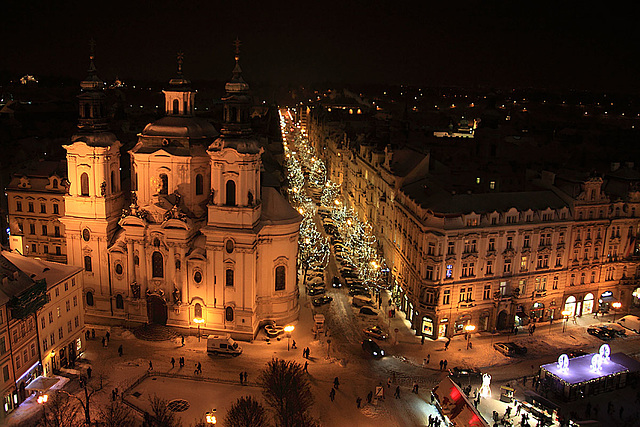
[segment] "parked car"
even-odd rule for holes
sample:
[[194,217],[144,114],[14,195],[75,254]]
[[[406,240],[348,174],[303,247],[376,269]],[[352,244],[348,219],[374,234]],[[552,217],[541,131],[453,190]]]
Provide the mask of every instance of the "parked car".
[[332,287],[335,288],[340,288],[343,286],[340,280],[337,276],[334,276],[332,280]]
[[469,368],[455,367],[448,370],[451,377],[458,378],[480,379],[482,376],[482,372],[474,368]]
[[617,323],[602,323],[604,324],[594,325],[608,330],[609,330],[616,336],[622,337],[626,336],[626,330],[624,327]]
[[374,308],[367,306],[363,306],[365,307],[361,307],[359,311],[360,314],[371,315],[377,315],[377,313]]
[[316,298],[315,297],[312,301],[312,304],[317,307],[326,304],[330,303],[333,299],[334,298],[324,295],[323,296]]
[[511,342],[500,342],[493,345],[496,350],[508,356],[514,356],[520,354],[527,354],[527,348],[516,344]]
[[307,280],[307,286],[316,286],[323,285],[324,283],[324,279],[323,277],[315,276]]
[[375,302],[370,298],[364,295],[353,295],[352,301],[352,305],[356,307],[371,306],[375,306]]
[[370,327],[363,330],[364,334],[368,336],[376,339],[383,340],[387,338],[382,329],[378,326],[372,326],[374,327]]
[[626,315],[618,320],[617,323],[624,327],[633,331],[637,333],[640,333],[640,317],[633,315]]
[[381,349],[379,345],[371,339],[367,339],[362,342],[362,347],[365,352],[369,355],[373,356],[375,358],[379,358],[385,356],[385,353],[383,349]]
[[587,327],[587,332],[591,335],[595,336],[600,339],[605,341],[609,341],[615,337],[615,333],[612,331],[608,329],[601,327],[589,327],[588,329]]
[[269,338],[275,338],[284,333],[284,327],[282,326],[278,326],[274,323],[264,325],[264,329],[266,333]]
[[239,356],[242,352],[242,348],[230,337],[230,333],[225,335],[209,335],[207,338],[207,352],[215,355],[222,354],[228,354],[234,356]]
[[310,296],[323,295],[326,291],[324,287],[315,287],[313,288],[312,288],[307,291]]

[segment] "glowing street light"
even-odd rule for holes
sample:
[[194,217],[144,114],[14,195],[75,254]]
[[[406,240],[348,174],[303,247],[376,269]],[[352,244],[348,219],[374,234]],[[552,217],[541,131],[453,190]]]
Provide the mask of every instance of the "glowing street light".
[[214,409],[210,412],[206,412],[205,415],[205,419],[207,424],[215,425],[217,423],[217,419],[215,415],[216,409]]
[[201,335],[200,332],[200,325],[205,322],[203,318],[194,318],[193,320],[198,326],[198,342],[200,342]]
[[48,396],[47,394],[43,394],[37,397],[37,403],[42,405],[43,406],[44,416],[45,426],[47,425],[46,406],[45,404],[48,400]]
[[621,308],[622,304],[619,302],[614,302],[612,303],[613,313],[613,318],[612,322],[615,322],[616,315],[618,310]]
[[464,328],[467,341],[467,349],[471,348],[471,333],[475,331],[477,326],[469,324],[464,327]]
[[563,326],[563,334],[565,331],[568,318],[572,313],[570,310],[565,310],[561,312],[561,313],[564,319]]
[[294,325],[288,325],[284,327],[284,330],[287,334],[288,342],[288,352],[290,349],[290,343],[291,333],[294,331],[295,327]]

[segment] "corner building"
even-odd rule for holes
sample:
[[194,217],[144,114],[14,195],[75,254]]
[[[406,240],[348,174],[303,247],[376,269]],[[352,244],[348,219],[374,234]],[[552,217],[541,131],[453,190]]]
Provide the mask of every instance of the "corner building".
[[[206,120],[194,116],[195,92],[183,74],[180,62],[177,75],[164,91],[166,116],[146,126],[130,152],[132,189],[130,206],[122,211],[119,175],[119,143],[96,125],[87,130],[93,139],[110,142],[93,147],[77,137],[67,149],[71,186],[65,223],[75,227],[67,233],[70,262],[85,268],[84,294],[87,318],[98,323],[117,323],[130,325],[152,323],[211,332],[226,332],[239,339],[252,339],[264,321],[288,322],[297,318],[299,310],[296,272],[297,242],[301,218],[275,187],[261,187],[261,155],[263,150],[252,136],[250,120],[251,97],[236,56],[233,78],[225,86],[223,126],[220,133]],[[78,152],[87,152],[94,163],[70,161]],[[87,170],[89,184],[88,195],[82,190],[85,181],[75,169],[81,167]],[[98,91],[97,87],[88,87],[87,92]],[[109,204],[112,194],[119,195]]]

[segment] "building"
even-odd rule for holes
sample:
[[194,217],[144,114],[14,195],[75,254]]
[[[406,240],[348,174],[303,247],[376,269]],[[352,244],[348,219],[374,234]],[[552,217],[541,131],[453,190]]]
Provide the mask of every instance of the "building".
[[84,267],[84,295],[86,314],[94,322],[140,324],[153,323],[195,330],[231,333],[235,338],[252,339],[267,319],[283,323],[297,318],[299,309],[296,265],[298,232],[301,219],[276,188],[261,185],[261,158],[263,149],[253,137],[250,122],[251,97],[236,56],[233,78],[225,85],[224,116],[221,134],[207,121],[195,116],[195,91],[182,72],[182,62],[179,58],[178,71],[165,90],[165,117],[147,125],[139,135],[137,144],[129,151],[132,167],[131,203],[123,214],[120,168],[120,142],[107,130],[101,81],[97,76],[92,57],[88,76],[81,86],[79,131],[66,147],[70,189],[65,199],[66,214],[61,220],[66,225],[69,264]]
[[69,185],[66,176],[66,162],[41,161],[21,172],[14,174],[6,190],[8,205],[9,235],[9,243],[11,249],[27,256],[37,257],[51,261],[66,263],[66,248],[65,229],[60,219],[64,214],[64,196],[68,190]]

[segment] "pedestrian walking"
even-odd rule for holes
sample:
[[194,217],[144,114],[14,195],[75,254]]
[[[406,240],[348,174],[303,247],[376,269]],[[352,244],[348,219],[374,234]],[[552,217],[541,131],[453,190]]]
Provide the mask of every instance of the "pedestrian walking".
[[522,408],[522,404],[518,404],[517,408],[516,406],[516,411],[515,415],[518,416],[520,415]]
[[422,334],[421,341],[421,345],[424,345],[425,340],[425,336],[423,335]]
[[185,345],[185,340],[184,335],[181,335],[181,344],[183,348]]
[[149,371],[153,370],[153,368],[152,361],[149,361],[149,365],[148,369]]
[[388,377],[388,382],[387,380],[388,388],[390,388],[392,383],[391,377]]
[[199,374],[202,375],[202,367],[200,362],[198,362],[197,365],[197,369]]
[[420,393],[418,391],[419,386],[417,381],[414,381],[412,391],[412,392],[416,394]]
[[102,341],[102,346],[105,347],[106,347],[106,340],[103,336]]
[[240,384],[243,385],[243,379],[244,377],[243,372],[240,372],[239,375],[240,380]]
[[362,399],[358,396],[356,400],[356,404],[358,409],[362,408],[361,407],[361,405]]
[[329,395],[330,395],[330,398],[332,402],[334,401],[335,397],[335,392],[336,394],[335,388],[332,388]]
[[95,329],[92,329],[91,331],[91,335],[92,339],[95,339]]
[[447,365],[448,363],[446,359],[443,362],[443,370],[446,370],[447,369]]
[[451,341],[450,337],[449,339],[448,337],[444,347],[444,350],[447,351]]
[[443,368],[444,362],[443,360],[440,360],[439,365],[440,366],[440,370],[444,369]]
[[87,369],[87,378],[90,379],[91,379],[92,369],[90,366]]
[[339,378],[337,377],[335,377],[334,380],[334,388],[337,389],[338,389],[340,384],[339,382]]
[[175,359],[172,357],[170,362],[172,366],[172,370],[175,366]]
[[247,382],[248,374],[246,370],[244,373],[244,383],[247,384]]
[[181,369],[184,365],[184,359],[183,357],[179,357],[179,366]]
[[398,385],[395,390],[394,397],[397,399],[401,398],[400,397],[400,389],[399,385]]
[[427,365],[430,363],[430,354],[428,354],[427,357],[426,361]]
[[304,368],[303,367],[304,372],[308,372],[308,363],[309,362],[305,361]]
[[367,403],[369,403],[370,404],[372,400],[373,395],[373,391],[370,391],[367,395]]
[[118,349],[118,353],[120,357],[122,356],[123,352],[123,348],[122,344],[120,345],[119,345]]
[[292,349],[297,349],[296,345],[296,341],[294,340],[292,340]]
[[108,330],[105,335],[105,337],[108,344],[110,339],[110,334]]
[[115,389],[112,389],[112,401],[115,401],[116,400],[116,396]]

